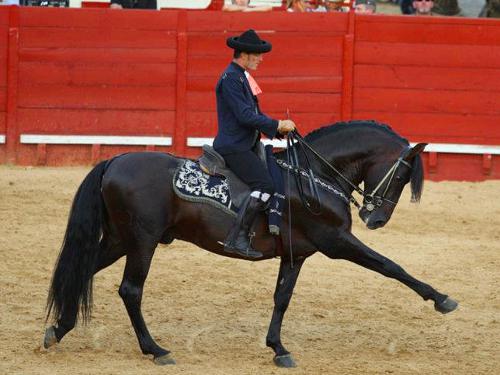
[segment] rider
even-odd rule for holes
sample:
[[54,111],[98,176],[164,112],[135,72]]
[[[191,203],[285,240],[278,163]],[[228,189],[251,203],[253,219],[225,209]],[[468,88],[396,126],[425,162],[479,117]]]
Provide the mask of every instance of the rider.
[[[274,190],[272,180],[264,164],[253,150],[260,140],[260,133],[264,133],[270,140],[278,134],[286,134],[295,129],[295,123],[290,120],[276,120],[267,116],[260,111],[256,94],[261,91],[246,70],[256,70],[262,59],[262,54],[270,51],[272,47],[270,43],[260,39],[256,32],[250,29],[238,36],[228,38],[226,43],[230,48],[234,49],[232,61],[222,74],[216,86],[216,93],[218,124],[218,132],[213,144],[214,149],[223,156],[228,167],[244,182],[250,187],[251,193],[240,209],[237,220],[225,241],[224,248],[226,252],[237,253],[246,257],[255,258],[263,257],[262,253],[251,248],[249,237],[249,232],[253,222],[259,212],[263,210]],[[252,88],[248,81],[252,81]]]

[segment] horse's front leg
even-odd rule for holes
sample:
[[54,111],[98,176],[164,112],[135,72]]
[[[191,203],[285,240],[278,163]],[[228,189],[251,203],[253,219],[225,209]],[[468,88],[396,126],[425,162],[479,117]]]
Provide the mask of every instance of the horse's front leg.
[[285,348],[282,344],[280,337],[283,318],[292,296],[293,292],[300,270],[305,258],[294,260],[292,269],[290,259],[282,257],[274,296],[274,302],[275,304],[271,321],[266,340],[266,345],[274,350],[275,354],[274,361],[277,366],[282,367],[296,367],[295,361],[290,353]]
[[425,300],[433,299],[435,309],[443,314],[451,312],[457,308],[458,303],[446,295],[440,293],[429,285],[418,280],[407,273],[404,269],[394,262],[371,249],[365,245],[353,235],[350,233],[345,233],[339,239],[335,241],[334,246],[331,250],[322,251],[324,254],[331,258],[348,260],[388,277],[393,278],[401,282],[413,290]]

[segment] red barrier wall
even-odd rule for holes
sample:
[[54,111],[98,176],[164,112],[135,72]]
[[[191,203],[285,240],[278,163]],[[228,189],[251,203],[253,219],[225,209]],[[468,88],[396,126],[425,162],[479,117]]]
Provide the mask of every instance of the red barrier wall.
[[[254,75],[265,93],[262,97],[261,104],[263,111],[276,118],[285,118],[286,108],[290,109],[291,115],[305,131],[339,120],[340,116],[343,50],[343,38],[347,28],[348,15],[338,13],[334,19],[318,14],[312,14],[307,18],[300,14],[279,13],[262,15],[254,14],[242,17],[236,22],[231,14],[215,12],[213,17],[207,12],[188,13],[188,27],[189,33],[187,55],[187,108],[186,131],[190,136],[214,136],[216,132],[215,99],[214,88],[220,74],[229,62],[232,53],[225,45],[227,37],[247,28],[262,30],[261,36],[273,44],[273,53],[264,56],[264,61]],[[199,149],[187,149],[189,155],[199,154]],[[273,31],[266,31],[272,23]]]
[[[374,17],[360,16],[356,18],[355,47],[353,118],[373,118],[387,123],[413,141],[494,145],[500,145],[500,23],[482,19],[428,18],[423,21],[415,17]],[[488,157],[481,155],[457,155],[435,156],[441,162],[429,169],[441,179],[453,179],[490,173]],[[491,176],[498,178],[498,156],[496,156]]]
[[[6,134],[7,100],[7,71],[8,41],[9,12],[4,10],[3,12],[0,7],[0,134]],[[0,160],[5,160],[6,157],[5,152],[5,147],[0,144]]]
[[[121,152],[146,148],[172,152],[179,155],[196,156],[201,149],[187,146],[186,137],[214,137],[216,128],[214,86],[220,73],[231,59],[231,52],[225,45],[225,39],[251,26],[273,43],[273,53],[264,56],[264,62],[255,75],[264,92],[261,101],[263,111],[282,119],[287,108],[304,133],[325,124],[352,119],[373,119],[387,123],[411,141],[499,146],[500,140],[500,89],[500,20],[369,16],[340,13],[316,14],[291,14],[286,12],[237,14],[212,11],[118,11],[103,9],[68,9],[0,6],[0,133],[5,134],[6,144],[0,144],[0,160],[21,164],[86,164]],[[485,153],[439,152],[426,153],[428,177],[434,179],[460,179],[477,180],[500,177],[500,156],[489,150]],[[21,136],[27,134],[146,136],[171,137],[173,146],[148,146],[36,144],[21,142]]]

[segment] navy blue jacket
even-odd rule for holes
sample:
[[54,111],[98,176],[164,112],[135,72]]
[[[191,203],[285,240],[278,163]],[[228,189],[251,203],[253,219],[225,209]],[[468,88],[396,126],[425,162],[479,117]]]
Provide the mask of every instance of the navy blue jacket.
[[213,145],[214,149],[222,155],[251,150],[260,136],[260,132],[264,133],[270,140],[276,136],[278,125],[278,121],[270,118],[262,113],[259,108],[257,98],[252,93],[247,79],[244,73],[244,69],[237,64],[232,62],[223,73],[216,86],[216,92],[218,123],[218,132]]

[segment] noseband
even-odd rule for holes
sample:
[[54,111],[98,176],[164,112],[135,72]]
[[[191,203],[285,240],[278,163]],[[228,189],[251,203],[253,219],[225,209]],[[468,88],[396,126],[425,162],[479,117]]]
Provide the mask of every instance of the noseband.
[[[354,184],[322,156],[313,149],[296,130],[288,134],[288,148],[296,142],[308,149],[316,158],[333,171],[342,179],[361,195],[363,196],[363,205],[360,205],[353,196],[349,194],[349,201],[355,205],[360,210],[363,208],[370,212],[381,206],[384,201],[395,205],[398,203],[386,198],[387,192],[394,178],[395,173],[400,164],[404,165],[410,169],[412,168],[411,164],[403,160],[409,151],[409,147],[405,148],[402,152],[399,157],[390,168],[371,193],[367,193],[357,185]],[[303,149],[308,168],[311,183],[315,185],[311,167],[305,151]],[[306,208],[310,209],[311,206],[303,196],[303,190],[299,189],[300,196]],[[311,189],[315,196],[316,201],[319,203],[319,198],[316,189]],[[382,187],[387,182],[386,187],[381,195],[377,194]],[[295,165],[298,169],[298,159],[295,155]],[[316,214],[317,212],[312,212]]]
[[[374,189],[371,193],[367,194],[363,194],[364,198],[363,202],[363,206],[366,210],[370,212],[382,205],[383,201],[393,204],[394,206],[398,203],[392,201],[385,197],[385,196],[394,177],[396,170],[401,163],[410,169],[412,168],[410,163],[406,162],[403,158],[406,154],[409,149],[407,147],[402,153],[402,154],[392,166]],[[386,187],[383,192],[381,196],[377,195],[376,194],[386,181],[388,181]]]

